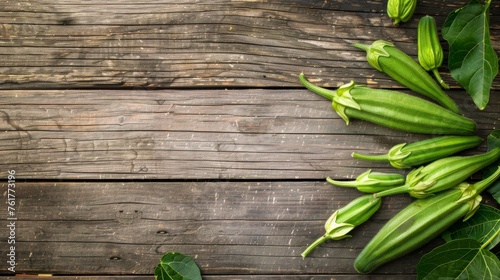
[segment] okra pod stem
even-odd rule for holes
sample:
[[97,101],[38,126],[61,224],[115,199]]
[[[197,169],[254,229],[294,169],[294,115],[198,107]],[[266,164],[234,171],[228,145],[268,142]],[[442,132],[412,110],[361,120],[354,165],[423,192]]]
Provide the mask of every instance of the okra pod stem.
[[450,88],[448,84],[442,79],[440,74],[438,70],[438,68],[433,68],[435,69],[430,70],[433,74],[438,82],[443,88],[448,89]]
[[301,254],[302,258],[304,258],[308,256],[314,249],[328,240],[332,239],[325,233],[325,234],[317,239],[306,248]]
[[353,158],[365,160],[374,161],[378,161],[389,162],[390,160],[389,154],[383,154],[369,155],[353,152],[351,155]]

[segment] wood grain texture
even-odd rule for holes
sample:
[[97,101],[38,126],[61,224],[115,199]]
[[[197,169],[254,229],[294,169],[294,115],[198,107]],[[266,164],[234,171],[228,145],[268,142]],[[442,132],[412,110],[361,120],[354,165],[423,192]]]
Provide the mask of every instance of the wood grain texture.
[[[299,275],[211,275],[203,276],[203,279],[208,280],[255,280],[259,279],[270,280],[285,280],[289,279],[304,280],[372,280],[376,279],[385,280],[412,280],[416,278],[411,275],[344,275],[336,274],[334,275],[309,275],[305,276]],[[6,276],[4,277],[0,276],[0,279],[11,280],[18,280],[21,276],[23,280],[31,280],[35,279],[40,280],[100,280],[131,280],[129,279],[138,280],[150,280],[154,279],[151,275],[145,276],[141,275],[127,276],[109,276],[105,275],[91,276],[49,276],[42,276],[20,275],[17,277],[10,277]]]
[[[304,89],[298,82],[297,75],[303,71],[315,84],[333,88],[351,80],[377,88],[402,88],[368,65],[363,52],[352,47],[353,42],[369,42],[379,39],[391,41],[416,59],[416,23],[422,15],[433,15],[440,25],[449,12],[464,5],[467,1],[420,1],[413,20],[395,28],[385,12],[386,1],[378,0],[366,2],[343,0],[238,1],[94,0],[3,0],[0,10],[0,177],[6,178],[9,170],[16,171],[16,237],[17,271],[23,279],[152,279],[153,268],[165,252],[178,251],[194,257],[206,280],[295,279],[299,280],[364,279],[415,279],[415,266],[420,256],[442,241],[436,239],[429,245],[368,275],[359,275],[354,270],[352,261],[381,225],[412,199],[402,195],[385,199],[381,209],[371,220],[354,231],[354,238],[324,244],[303,261],[299,254],[324,231],[323,224],[331,213],[359,195],[355,190],[335,188],[325,182],[326,175],[340,180],[351,179],[370,167],[380,171],[396,172],[385,164],[351,159],[351,152],[382,153],[395,144],[431,137],[394,131],[356,120],[348,126],[333,112],[328,101]],[[459,104],[465,115],[478,123],[478,135],[486,137],[491,130],[497,129],[500,118],[500,79],[494,80],[490,103],[484,111],[477,110],[468,95],[452,80],[444,64],[441,75],[453,88],[447,92]],[[8,274],[6,263],[7,210],[5,205],[0,211],[0,279],[19,279]],[[491,5],[491,36],[493,47],[500,50],[500,4]],[[5,202],[8,196],[6,179],[0,182]],[[484,144],[477,149],[463,152],[469,154],[486,150]],[[51,278],[36,275],[41,273],[54,274]],[[495,204],[487,196],[485,203]]]
[[[205,275],[263,275],[282,274],[302,276],[318,274],[333,277],[337,274],[356,274],[353,267],[353,260],[362,247],[382,224],[386,220],[410,201],[409,197],[399,196],[386,199],[382,207],[370,222],[356,229],[353,238],[324,244],[303,261],[299,254],[315,239],[324,233],[323,223],[331,213],[361,194],[351,189],[335,188],[325,183],[311,182],[284,181],[278,182],[176,182],[167,183],[145,182],[111,183],[18,183],[16,189],[18,199],[17,216],[16,253],[18,257],[17,269],[26,273],[74,274],[148,274],[165,252],[177,251],[193,256]],[[423,251],[419,252],[397,261],[397,265],[385,266],[375,273],[414,274],[414,264]],[[6,220],[6,211],[1,211],[0,220]],[[2,227],[0,233],[6,237],[7,229]],[[6,257],[3,253],[0,258],[4,264]]]
[[[369,153],[381,153],[398,143],[414,141],[432,136],[416,135],[392,130],[361,121],[353,121],[348,127],[330,107],[330,102],[306,90],[204,90],[192,91],[172,90],[150,91],[145,90],[123,91],[4,91],[0,98],[0,154],[4,160],[0,163],[0,175],[13,168],[20,179],[226,179],[323,179],[327,176],[344,179],[354,177],[371,167],[392,171],[387,164],[352,159],[350,155],[353,151],[365,151]],[[478,124],[478,134],[484,137],[498,125],[500,97],[495,94],[486,110],[478,111],[465,95],[457,96],[465,115],[474,119]]]
[[[201,268],[204,279],[216,279],[225,275],[226,279],[285,279],[287,275],[293,279],[372,279],[380,279],[381,275],[390,279],[409,279],[414,276],[416,263],[419,257],[441,241],[437,240],[413,253],[380,268],[367,278],[357,275],[353,267],[353,260],[368,241],[386,221],[412,200],[409,196],[401,195],[386,198],[378,212],[367,222],[354,230],[352,238],[324,243],[303,260],[300,254],[308,245],[324,233],[324,223],[333,211],[345,205],[361,194],[355,190],[333,187],[324,182],[282,181],[277,182],[199,182],[66,183],[62,182],[17,183],[16,190],[17,201],[16,242],[17,270],[24,273],[41,273],[58,275],[111,275],[115,274],[132,275],[152,274],[153,268],[165,252],[177,251],[192,256]],[[8,236],[7,227],[0,227],[0,236]],[[5,222],[7,211],[0,211],[0,219]],[[6,254],[1,254],[0,261],[6,263]],[[486,195],[485,203],[495,205]],[[5,273],[7,268],[1,268],[0,273]]]
[[[412,21],[401,27],[394,27],[385,12],[385,0],[360,4],[355,1],[201,1],[138,1],[122,0],[109,2],[72,0],[58,1],[41,0],[33,1],[7,1],[0,9],[0,89],[24,88],[183,87],[298,87],[296,75],[301,72],[314,75],[323,86],[334,86],[352,79],[380,87],[399,87],[396,83],[371,68],[364,59],[364,54],[350,45],[354,42],[369,42],[379,39],[392,41],[411,55],[416,56],[416,28],[419,17],[428,14],[435,16],[438,24],[442,24],[447,14],[467,2],[440,3],[423,1],[418,6]],[[498,4],[493,3],[491,9],[491,31],[493,47],[500,50]],[[453,86],[457,86],[448,74],[443,73],[444,79]],[[493,87],[498,88],[499,84],[495,82]]]

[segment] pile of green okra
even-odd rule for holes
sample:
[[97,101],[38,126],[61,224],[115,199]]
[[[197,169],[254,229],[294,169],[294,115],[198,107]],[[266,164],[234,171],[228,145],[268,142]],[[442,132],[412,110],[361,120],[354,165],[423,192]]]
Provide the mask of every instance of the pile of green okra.
[[[439,235],[457,221],[461,219],[465,220],[472,216],[479,206],[481,199],[480,193],[486,189],[500,177],[500,167],[489,177],[474,184],[465,183],[469,177],[489,165],[498,161],[500,157],[500,146],[485,153],[469,156],[456,156],[458,152],[478,146],[483,140],[476,135],[476,122],[462,115],[458,106],[441,88],[448,88],[436,70],[442,63],[442,50],[437,37],[436,25],[432,17],[426,16],[419,21],[418,32],[418,57],[419,63],[389,42],[378,40],[369,45],[353,44],[358,48],[366,51],[369,64],[411,90],[424,95],[426,99],[391,90],[374,89],[351,82],[333,90],[322,88],[311,83],[300,73],[300,81],[307,89],[332,101],[332,107],[348,125],[351,117],[402,131],[433,135],[431,138],[416,142],[398,144],[382,155],[366,155],[353,153],[353,158],[388,162],[396,169],[411,169],[406,175],[366,171],[353,181],[339,181],[326,178],[333,185],[343,187],[355,187],[364,194],[332,214],[325,224],[326,233],[310,245],[302,254],[304,258],[316,247],[329,239],[337,240],[349,237],[348,233],[356,227],[370,218],[379,208],[384,196],[406,193],[416,199],[387,222],[365,247],[353,263],[358,273],[368,273],[380,266],[420,247]],[[434,72],[435,80],[427,71]]]

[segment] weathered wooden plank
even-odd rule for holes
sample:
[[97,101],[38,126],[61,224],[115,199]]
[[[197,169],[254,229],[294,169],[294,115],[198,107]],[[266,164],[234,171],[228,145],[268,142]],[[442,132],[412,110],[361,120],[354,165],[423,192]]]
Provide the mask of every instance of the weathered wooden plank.
[[[420,2],[413,20],[401,27],[394,27],[385,12],[385,1],[373,1],[361,4],[350,1],[230,1],[226,0],[205,2],[183,1],[134,1],[126,0],[109,2],[93,1],[82,3],[78,0],[58,1],[39,0],[35,1],[9,1],[0,7],[0,56],[0,88],[9,89],[17,88],[150,87],[254,87],[297,86],[296,74],[304,71],[317,77],[322,85],[333,85],[353,79],[383,87],[398,87],[395,83],[368,66],[362,52],[350,46],[354,41],[391,40],[412,55],[416,54],[416,28],[418,19],[425,14],[434,15],[440,25],[449,12],[463,5],[466,1],[439,3]],[[497,12],[499,4],[491,5],[491,31],[493,47],[500,49],[500,17]],[[442,73],[447,82],[457,86],[448,74]]]
[[[149,91],[145,90],[123,91],[3,91],[0,98],[0,154],[3,160],[0,164],[0,174],[4,175],[12,168],[21,179],[269,179],[322,179],[328,176],[339,178],[351,178],[370,167],[388,168],[386,164],[354,160],[349,155],[354,151],[381,152],[395,144],[430,137],[399,132],[360,121],[354,121],[348,126],[333,112],[328,101],[306,90],[243,90]],[[494,91],[489,106],[483,111],[478,111],[463,91],[452,95],[462,107],[465,115],[477,121],[479,127],[478,134],[484,137],[493,129],[498,128],[500,96]]]
[[[329,108],[328,102],[304,90],[211,90],[185,91],[133,89],[137,87],[166,88],[300,87],[295,76],[303,71],[321,85],[334,87],[351,79],[377,87],[399,87],[366,64],[363,53],[349,46],[355,40],[369,41],[379,39],[394,41],[410,54],[415,55],[416,20],[423,14],[432,14],[441,24],[448,12],[463,5],[466,1],[447,3],[420,2],[414,20],[400,28],[393,27],[385,12],[385,1],[358,3],[350,1],[185,1],[118,0],[113,2],[65,0],[5,1],[0,7],[0,89],[38,89],[29,92],[4,90],[0,92],[0,176],[4,178],[8,170],[15,170],[17,179],[16,240],[19,272],[60,274],[53,279],[149,279],[154,266],[164,252],[178,250],[195,257],[207,279],[414,279],[414,264],[429,247],[381,269],[374,276],[358,276],[352,268],[352,260],[378,227],[410,199],[404,195],[388,199],[371,222],[357,229],[356,238],[325,244],[304,261],[298,254],[323,231],[323,223],[332,210],[345,204],[359,194],[352,190],[335,189],[324,183],[324,177],[352,178],[370,166],[389,171],[384,165],[353,161],[349,155],[354,150],[379,152],[393,144],[423,137],[354,122],[348,128]],[[449,91],[467,114],[478,122],[481,137],[498,126],[499,81],[495,80],[491,103],[486,111],[479,113],[461,90]],[[496,3],[492,8],[491,24],[493,45],[498,50],[500,23]],[[128,91],[41,91],[40,88],[107,88],[124,88]],[[92,179],[89,183],[68,183],[63,180]],[[166,179],[172,182],[147,182],[139,179]],[[7,221],[5,208],[0,214],[0,220]],[[6,227],[0,227],[0,236],[7,236]],[[6,254],[0,254],[0,262],[6,264]],[[453,84],[449,75],[443,74],[446,81]]]
[[[330,280],[334,279],[345,280],[381,279],[396,280],[411,280],[415,279],[415,275],[343,275],[339,274],[323,275],[319,275],[315,274],[311,275],[288,275],[284,274],[282,275],[206,275],[202,275],[203,279],[212,280],[216,280],[220,279],[225,280],[253,280],[257,279],[274,280],[283,280],[287,279],[302,280]],[[27,274],[22,274],[15,276],[0,276],[0,279],[11,280],[18,280],[21,276],[23,280],[39,279],[46,280],[102,280],[128,280],[132,279],[137,280],[148,280],[155,279],[150,275],[137,275],[109,276],[105,275],[91,276],[76,276],[42,275],[38,276]]]
[[[411,200],[408,196],[388,197],[373,219],[355,230],[353,238],[324,244],[303,261],[299,253],[324,232],[323,224],[331,213],[361,194],[352,189],[334,188],[325,183],[285,181],[281,182],[181,182],[69,183],[54,182],[36,183],[16,183],[16,272],[21,273],[78,274],[88,275],[101,274],[149,274],[163,254],[170,251],[179,251],[194,257],[205,276],[238,275],[235,279],[253,279],[243,275],[283,275],[263,279],[283,279],[287,274],[302,279],[309,275],[318,275],[319,279],[329,279],[321,277],[353,277],[357,276],[352,266],[353,260],[376,230],[390,217]],[[427,247],[389,265],[380,268],[375,274],[410,276],[415,273],[414,265],[422,254],[431,248]],[[6,221],[6,209],[0,212],[0,220]],[[4,225],[0,230],[0,236],[8,236]],[[6,264],[6,254],[1,254],[0,261]],[[1,267],[1,272],[7,272],[5,267]]]
[[69,279],[74,280],[97,280],[101,279],[106,280],[124,280],[122,279],[128,280],[132,279],[137,280],[150,280],[152,279],[151,275],[146,276],[138,275],[130,276],[131,275],[115,276],[100,275],[96,276],[64,276],[48,275],[40,274],[42,275],[26,274],[19,274],[15,276],[0,276],[0,279],[11,280],[16,280],[20,278],[30,280],[30,279],[59,280]]
[[[376,279],[399,280],[411,280],[415,279],[415,275],[349,275],[334,274],[330,275],[256,275],[217,275],[213,276],[209,275],[203,275],[203,279],[210,280],[253,280],[257,279],[272,280],[287,280],[291,279],[298,280],[330,280],[334,279],[345,280],[361,280],[368,279],[372,280]],[[0,279],[11,280],[17,280],[21,276],[27,280],[35,279],[52,280],[128,280],[132,279],[137,280],[152,280],[152,275],[144,276],[140,275],[128,276],[108,276],[104,275],[94,276],[49,276],[42,276],[20,275],[17,277],[0,276]]]

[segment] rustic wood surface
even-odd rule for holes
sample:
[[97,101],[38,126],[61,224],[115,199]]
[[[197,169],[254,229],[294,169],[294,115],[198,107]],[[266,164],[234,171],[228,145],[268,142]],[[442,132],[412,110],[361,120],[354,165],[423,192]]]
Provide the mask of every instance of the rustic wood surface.
[[[383,152],[395,144],[429,137],[397,132],[361,121],[353,121],[348,127],[330,107],[330,102],[305,90],[260,90],[203,90],[181,91],[160,90],[152,92],[143,90],[117,91],[108,90],[104,92],[91,90],[67,91],[4,91],[0,104],[1,151],[4,167],[0,173],[5,177],[9,168],[14,169],[19,177],[25,179],[221,179],[317,179],[329,176],[337,178],[351,178],[371,167],[378,166],[389,172],[386,164],[378,164],[352,159],[350,155],[354,150],[368,153]],[[477,121],[480,135],[485,137],[496,125],[491,119],[498,119],[499,96],[495,95],[487,109],[481,112],[463,110]]]
[[[410,93],[366,63],[363,52],[352,47],[352,43],[383,39],[393,42],[412,56],[416,56],[416,28],[419,17],[432,14],[440,26],[450,11],[465,5],[466,1],[419,1],[414,19],[395,28],[385,12],[386,1],[377,0],[366,2],[343,0],[236,1],[98,0],[30,0],[22,1],[4,0],[0,8],[0,175],[5,202],[8,170],[16,170],[16,276],[7,270],[7,206],[0,207],[0,271],[2,279],[48,279],[122,279],[152,279],[153,268],[165,252],[178,251],[194,257],[205,279],[315,279],[414,279],[417,260],[441,240],[437,239],[420,250],[382,267],[369,276],[356,274],[352,262],[364,245],[383,223],[412,199],[403,195],[387,198],[379,212],[368,222],[355,230],[352,238],[324,244],[303,261],[301,251],[324,232],[324,222],[332,212],[360,194],[354,190],[335,188],[325,182],[325,176],[350,180],[368,168],[395,172],[386,165],[351,159],[351,152],[379,153],[398,143],[418,140],[429,136],[399,132],[355,120],[348,126],[333,112],[328,101],[302,88],[296,78],[301,71],[320,86],[335,87],[351,80],[377,88],[393,88]],[[478,122],[478,135],[486,137],[491,130],[497,129],[500,118],[500,78],[494,81],[490,103],[484,111],[477,110],[468,96],[452,79],[445,66],[441,67],[443,78],[453,87],[448,92],[467,116]],[[494,1],[491,8],[490,28],[493,47],[500,51],[500,5]],[[485,150],[484,144],[477,149],[463,153],[470,154]],[[496,205],[487,195],[485,203]]]
[[[394,27],[385,12],[386,1],[311,1],[307,0],[279,1],[174,1],[138,1],[124,0],[110,1],[48,0],[26,1],[6,0],[0,9],[0,28],[2,67],[0,71],[0,88],[37,88],[170,87],[297,87],[296,75],[303,71],[312,75],[325,85],[336,85],[355,78],[360,83],[380,84],[385,87],[394,86],[393,82],[369,68],[359,51],[350,45],[355,42],[370,42],[377,39],[392,41],[409,53],[415,54],[416,23],[421,15],[430,14],[441,24],[449,12],[464,5],[464,1],[421,1],[411,22],[400,27]],[[493,2],[491,20],[492,38],[497,49],[499,44],[497,4]]]

